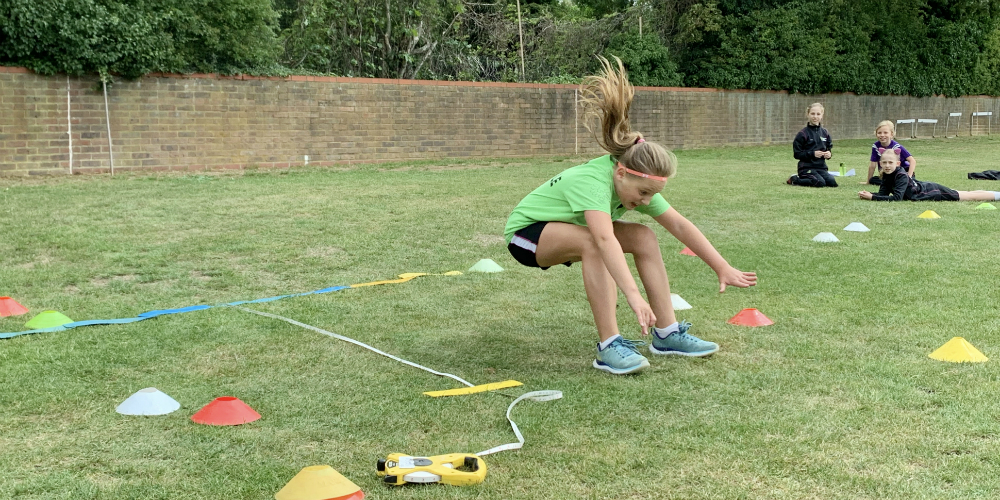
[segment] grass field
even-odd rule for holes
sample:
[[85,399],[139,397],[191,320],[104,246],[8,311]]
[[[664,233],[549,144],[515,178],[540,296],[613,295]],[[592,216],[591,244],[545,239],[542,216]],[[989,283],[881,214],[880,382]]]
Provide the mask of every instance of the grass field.
[[[652,368],[637,376],[616,377],[590,368],[596,335],[577,266],[540,271],[518,266],[506,252],[501,235],[506,216],[525,193],[582,158],[416,163],[282,171],[0,180],[0,291],[32,309],[29,315],[0,318],[0,332],[18,332],[33,314],[51,308],[78,320],[131,317],[143,311],[244,300],[390,278],[400,273],[464,271],[481,258],[494,259],[506,272],[422,277],[403,284],[360,288],[248,306],[349,336],[409,360],[480,383],[517,379],[526,385],[501,392],[435,400],[420,393],[460,385],[308,330],[226,307],[169,316],[126,325],[94,326],[0,340],[0,499],[268,499],[305,465],[330,464],[375,499],[624,499],[854,499],[993,498],[1000,489],[1000,358],[976,365],[932,361],[926,355],[956,335],[964,337],[988,356],[1000,356],[999,211],[974,210],[977,203],[873,203],[857,199],[859,177],[845,178],[840,188],[819,190],[785,185],[794,168],[790,146],[679,151],[680,168],[663,195],[702,230],[734,267],[758,272],[759,286],[719,293],[715,275],[700,259],[679,255],[682,245],[658,228],[672,289],[694,306],[678,316],[694,322],[693,334],[720,343],[723,350],[708,359],[651,359]],[[512,415],[527,439],[524,449],[490,456],[485,484],[463,488],[434,485],[389,489],[375,476],[375,461],[393,452],[430,455],[481,450],[515,440],[503,414],[513,395],[544,388],[565,392],[561,401],[520,403]],[[958,189],[1000,189],[1000,183],[966,180],[966,172],[996,169],[1000,138],[904,141],[919,161],[917,176]],[[194,425],[188,418],[214,397],[236,395],[264,417],[238,428]],[[123,417],[114,408],[135,391],[154,385],[183,404],[181,410],[162,417]],[[865,172],[870,141],[839,141],[833,161]],[[726,320],[745,307],[757,307],[776,324],[754,329],[729,325]],[[637,338],[636,321],[622,299],[619,321],[626,336]],[[833,231],[840,243],[814,243],[814,234]],[[872,228],[867,234],[841,231],[854,220]],[[916,218],[930,208],[942,219]]]

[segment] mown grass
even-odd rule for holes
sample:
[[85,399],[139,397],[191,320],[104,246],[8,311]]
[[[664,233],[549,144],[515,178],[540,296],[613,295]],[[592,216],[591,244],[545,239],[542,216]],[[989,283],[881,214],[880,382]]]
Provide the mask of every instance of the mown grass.
[[[233,309],[217,308],[117,326],[98,326],[0,340],[0,497],[135,499],[269,498],[304,466],[328,463],[363,488],[369,498],[718,498],[992,498],[1000,488],[997,364],[943,364],[926,355],[954,336],[963,336],[990,357],[1000,354],[1000,276],[996,271],[1000,211],[974,210],[976,203],[873,203],[856,199],[858,177],[847,178],[838,189],[807,189],[783,184],[794,169],[790,146],[680,151],[680,173],[664,191],[668,201],[697,224],[734,266],[759,273],[760,285],[718,294],[715,276],[699,259],[678,255],[682,245],[658,228],[672,288],[695,307],[679,315],[694,322],[696,335],[721,343],[722,351],[707,360],[651,359],[652,368],[639,376],[615,377],[589,368],[596,336],[577,266],[544,272],[520,267],[509,257],[500,237],[507,214],[526,192],[582,158],[410,163],[346,168],[186,175],[0,179],[0,295],[12,295],[33,313],[0,320],[0,332],[20,331],[31,314],[54,308],[76,320],[127,317],[149,310],[243,300],[390,278],[400,273],[463,271],[483,257],[505,266],[505,273],[423,277],[409,282],[250,305],[372,344],[388,352],[477,383],[516,379],[525,387],[489,394],[433,400],[420,393],[458,385],[307,330]],[[513,415],[528,440],[524,449],[488,457],[489,476],[479,487],[387,487],[375,476],[374,461],[390,453],[436,454],[480,451],[514,439],[503,414],[513,395],[540,389],[562,390],[563,400],[519,405]],[[913,140],[905,144],[919,158],[918,177],[959,189],[1000,189],[1000,183],[966,180],[966,172],[994,168],[1000,139]],[[221,428],[194,425],[188,418],[213,397],[236,395],[264,416],[253,424]],[[121,417],[113,408],[130,394],[153,385],[181,402],[182,409],[165,417]],[[834,159],[865,173],[870,141],[840,141]],[[751,330],[725,321],[744,307],[757,307],[776,324]],[[626,334],[636,338],[635,320],[622,300],[619,320]],[[840,243],[818,244],[810,239],[823,230],[838,235]],[[873,229],[866,234],[840,230],[854,220]],[[915,217],[929,208],[943,216],[935,221]]]

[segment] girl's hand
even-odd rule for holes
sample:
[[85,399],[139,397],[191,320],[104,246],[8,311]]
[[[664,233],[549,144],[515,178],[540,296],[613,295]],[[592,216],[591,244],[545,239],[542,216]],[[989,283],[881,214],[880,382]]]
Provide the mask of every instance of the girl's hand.
[[744,288],[756,285],[757,281],[756,273],[752,272],[743,272],[730,266],[726,270],[718,274],[720,284],[720,288],[719,292],[722,293],[725,291],[727,285]]
[[825,157],[825,153],[822,151],[817,151],[814,151],[814,157],[818,158]]
[[640,296],[633,300],[629,300],[629,306],[632,308],[636,315],[641,328],[641,334],[646,336],[649,332],[647,331],[656,324],[656,317],[648,303]]
[[873,195],[870,192],[866,191],[860,191],[858,194],[860,199],[871,200]]
[[825,157],[828,159],[832,158],[832,152],[828,151],[825,152]]

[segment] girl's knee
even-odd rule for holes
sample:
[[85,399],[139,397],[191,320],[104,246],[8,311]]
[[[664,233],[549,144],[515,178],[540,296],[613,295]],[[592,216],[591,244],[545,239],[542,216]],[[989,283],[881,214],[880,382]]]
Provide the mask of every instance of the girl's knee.
[[660,254],[659,245],[656,234],[652,229],[647,226],[640,224],[636,224],[629,228],[628,241],[629,252],[635,255],[650,254]]

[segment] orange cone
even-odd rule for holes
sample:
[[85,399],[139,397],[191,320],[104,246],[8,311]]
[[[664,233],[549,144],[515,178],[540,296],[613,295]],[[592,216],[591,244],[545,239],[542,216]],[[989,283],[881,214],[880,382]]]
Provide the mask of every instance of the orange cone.
[[24,307],[12,298],[7,296],[0,297],[0,317],[19,315],[27,313],[28,309]]
[[245,403],[235,397],[226,396],[217,398],[208,404],[192,416],[191,420],[199,424],[212,425],[238,425],[255,421],[262,417],[255,411]]
[[774,324],[770,319],[756,309],[754,308],[746,308],[728,320],[728,323],[736,325],[752,327],[766,326]]
[[696,256],[698,255],[696,254],[687,247],[684,247],[680,253],[681,255]]

